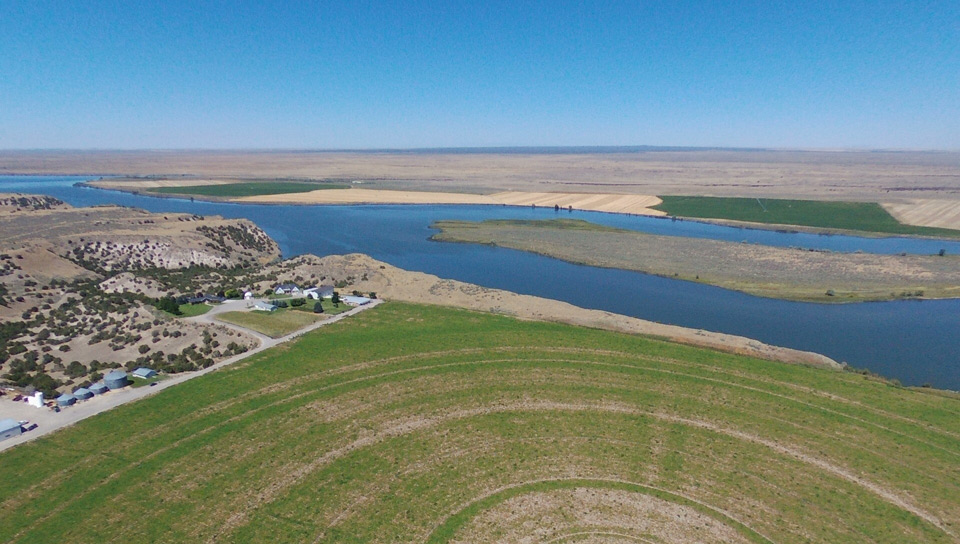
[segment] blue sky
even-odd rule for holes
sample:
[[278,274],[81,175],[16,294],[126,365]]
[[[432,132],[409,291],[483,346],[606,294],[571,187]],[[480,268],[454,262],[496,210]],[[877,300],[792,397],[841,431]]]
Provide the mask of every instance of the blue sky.
[[447,2],[53,2],[8,0],[0,3],[0,148],[388,148],[535,145],[657,145],[834,148],[858,147],[960,149],[960,2],[708,2],[704,1],[500,2],[496,0]]

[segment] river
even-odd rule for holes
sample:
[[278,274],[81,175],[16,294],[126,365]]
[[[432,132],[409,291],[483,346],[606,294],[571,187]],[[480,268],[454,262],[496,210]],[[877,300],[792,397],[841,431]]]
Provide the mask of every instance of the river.
[[745,336],[772,344],[817,352],[913,385],[929,384],[941,388],[960,390],[960,300],[902,301],[849,304],[813,304],[767,299],[705,285],[631,272],[570,264],[559,260],[503,248],[429,241],[431,222],[447,219],[464,220],[578,218],[612,226],[662,234],[690,236],[782,246],[882,253],[935,253],[941,249],[960,254],[960,242],[897,237],[877,238],[781,232],[592,212],[556,212],[552,209],[484,206],[296,206],[227,204],[152,197],[73,186],[83,178],[56,176],[0,176],[0,191],[49,194],[78,207],[112,203],[159,212],[183,212],[253,220],[279,243],[285,257],[309,252],[318,255],[360,252],[403,268],[500,289],[566,301],[581,307],[600,309],[655,321]]

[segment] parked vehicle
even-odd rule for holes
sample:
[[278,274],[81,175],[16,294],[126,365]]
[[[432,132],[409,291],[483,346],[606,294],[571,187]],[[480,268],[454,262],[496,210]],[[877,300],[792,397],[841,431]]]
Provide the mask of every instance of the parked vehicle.
[[38,426],[38,424],[34,423],[25,428],[24,431],[31,431],[37,428]]

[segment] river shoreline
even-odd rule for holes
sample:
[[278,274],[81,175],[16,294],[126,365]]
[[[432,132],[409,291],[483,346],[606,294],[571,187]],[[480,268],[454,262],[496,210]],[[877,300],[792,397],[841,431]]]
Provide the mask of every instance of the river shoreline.
[[[948,390],[960,390],[960,371],[955,364],[960,325],[955,317],[960,311],[959,299],[880,302],[865,304],[832,304],[789,302],[757,297],[716,287],[626,271],[584,266],[504,248],[431,242],[429,225],[437,220],[540,219],[555,217],[553,211],[515,207],[465,206],[329,206],[324,207],[248,205],[243,206],[211,202],[150,198],[116,191],[88,190],[72,186],[83,179],[53,177],[43,180],[5,179],[5,191],[52,194],[76,206],[124,205],[162,213],[188,213],[250,219],[280,243],[283,255],[364,253],[395,266],[486,287],[562,301],[578,306],[697,330],[714,331],[755,339],[768,344],[821,353],[856,368],[868,368],[877,374],[897,379],[907,386],[929,384]],[[672,222],[575,211],[570,217],[591,218],[611,226],[661,226],[673,230]],[[803,239],[853,251],[866,240],[806,235]],[[790,236],[771,232],[768,238],[787,240],[779,247],[790,247],[797,242]],[[736,231],[731,238],[738,241],[745,235]],[[920,246],[904,245],[906,251]]]
[[[527,205],[490,202],[389,202],[375,200],[360,200],[348,202],[315,202],[291,200],[273,200],[268,197],[275,195],[264,195],[263,199],[254,200],[249,197],[222,197],[207,195],[197,195],[162,193],[110,184],[97,184],[98,180],[90,180],[76,183],[80,187],[91,188],[156,198],[236,204],[279,206],[374,206],[378,205],[403,206],[442,206],[477,205],[481,206],[550,209],[555,206],[543,205]],[[942,237],[920,234],[903,234],[771,223],[759,223],[725,219],[699,218],[603,210],[573,207],[574,211],[611,214],[629,217],[642,217],[664,221],[693,223],[734,228],[744,230],[774,232],[784,234],[806,234],[822,236],[845,236],[872,239],[914,239],[958,243],[958,238]],[[449,195],[460,195],[479,196],[475,193],[450,192]],[[409,190],[404,192],[414,195],[425,191]],[[567,207],[560,207],[559,212],[569,211]]]

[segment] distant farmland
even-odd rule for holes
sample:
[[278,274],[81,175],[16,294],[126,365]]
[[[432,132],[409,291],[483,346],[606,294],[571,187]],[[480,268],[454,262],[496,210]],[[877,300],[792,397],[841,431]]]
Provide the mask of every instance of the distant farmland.
[[7,542],[471,542],[483,541],[776,542],[956,542],[960,524],[960,400],[949,395],[903,389],[854,374],[762,361],[617,333],[434,307],[389,303],[242,362],[0,454],[0,540]]
[[950,229],[914,226],[901,223],[879,204],[871,202],[853,202],[744,198],[729,198],[690,196],[662,196],[663,203],[653,207],[672,216],[709,219],[721,219],[769,224],[793,225],[829,229],[851,230],[887,234],[935,236],[953,238],[960,237],[960,231]]
[[342,184],[270,181],[257,182],[225,183],[220,184],[185,186],[149,188],[149,192],[172,195],[189,195],[213,197],[239,197],[263,195],[298,193],[324,189],[343,189],[349,186]]

